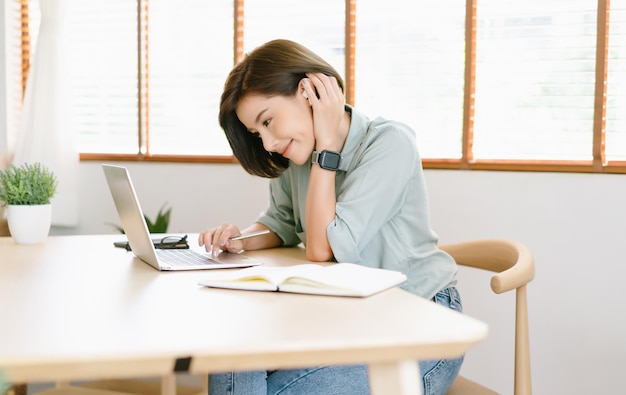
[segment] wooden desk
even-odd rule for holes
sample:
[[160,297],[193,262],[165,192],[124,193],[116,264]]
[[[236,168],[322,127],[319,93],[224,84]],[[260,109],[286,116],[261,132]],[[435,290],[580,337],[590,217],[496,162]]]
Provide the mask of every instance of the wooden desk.
[[[211,289],[197,286],[203,271],[162,273],[143,263],[124,250],[112,247],[120,235],[51,237],[42,245],[16,245],[11,238],[0,237],[0,369],[11,383],[167,375],[176,370],[197,374],[246,369],[274,369],[329,364],[368,363],[372,392],[380,394],[420,393],[417,359],[458,356],[487,335],[487,327],[484,323],[447,309],[398,289],[393,289],[364,299]],[[303,250],[298,247],[247,253],[273,266],[305,262]]]

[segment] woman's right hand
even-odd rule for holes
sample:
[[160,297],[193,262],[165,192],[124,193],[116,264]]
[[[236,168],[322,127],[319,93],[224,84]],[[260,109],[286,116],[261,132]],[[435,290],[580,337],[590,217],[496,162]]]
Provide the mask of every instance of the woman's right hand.
[[246,233],[250,233],[270,229],[261,223],[255,223],[242,231],[234,224],[223,224],[216,228],[212,228],[200,233],[198,239],[199,246],[204,246],[206,251],[217,257],[221,251],[225,251],[231,253],[240,253],[246,250],[256,250],[281,246],[282,242],[278,235],[270,230],[268,234],[240,240],[233,240],[230,238]]
[[307,73],[307,78],[303,79],[305,91],[313,112],[313,117],[315,144],[315,149],[319,151],[326,149],[340,151],[343,144],[343,140],[339,141],[337,131],[341,122],[342,118],[345,113],[345,98],[342,90],[335,77],[326,75],[322,73]]
[[199,234],[198,242],[200,246],[204,246],[206,251],[210,253],[215,257],[217,257],[221,251],[225,251],[233,253],[237,253],[242,252],[244,248],[243,244],[243,240],[230,240],[230,238],[241,235],[241,233],[237,226],[232,224],[223,224],[216,228],[209,229]]

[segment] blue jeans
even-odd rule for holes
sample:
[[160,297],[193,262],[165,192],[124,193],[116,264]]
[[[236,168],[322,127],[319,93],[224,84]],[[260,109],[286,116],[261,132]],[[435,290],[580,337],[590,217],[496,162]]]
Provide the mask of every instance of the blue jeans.
[[[326,366],[298,369],[270,371],[253,371],[213,374],[209,376],[209,395],[351,395],[370,394],[369,387],[367,369],[366,365],[349,365],[347,366]],[[464,357],[462,357],[457,359],[419,361],[420,372],[423,376],[423,395],[443,395],[458,375]],[[462,306],[459,293],[456,288],[452,287],[441,291],[433,298],[435,302],[461,312]]]

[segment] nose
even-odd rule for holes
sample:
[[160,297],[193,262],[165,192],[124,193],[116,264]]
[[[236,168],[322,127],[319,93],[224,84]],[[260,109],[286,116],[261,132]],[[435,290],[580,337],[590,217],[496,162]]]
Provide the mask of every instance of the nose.
[[278,146],[278,139],[275,138],[271,133],[267,132],[263,133],[261,133],[261,137],[263,144],[265,150],[269,152],[276,152],[276,150]]

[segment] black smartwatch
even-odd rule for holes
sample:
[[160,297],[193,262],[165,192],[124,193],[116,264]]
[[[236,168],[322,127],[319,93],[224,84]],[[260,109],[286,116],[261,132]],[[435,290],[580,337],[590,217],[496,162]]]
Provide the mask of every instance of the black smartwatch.
[[322,168],[327,170],[338,171],[341,159],[341,154],[335,151],[327,150],[320,151],[322,152],[313,151],[312,156],[312,163],[317,164]]

